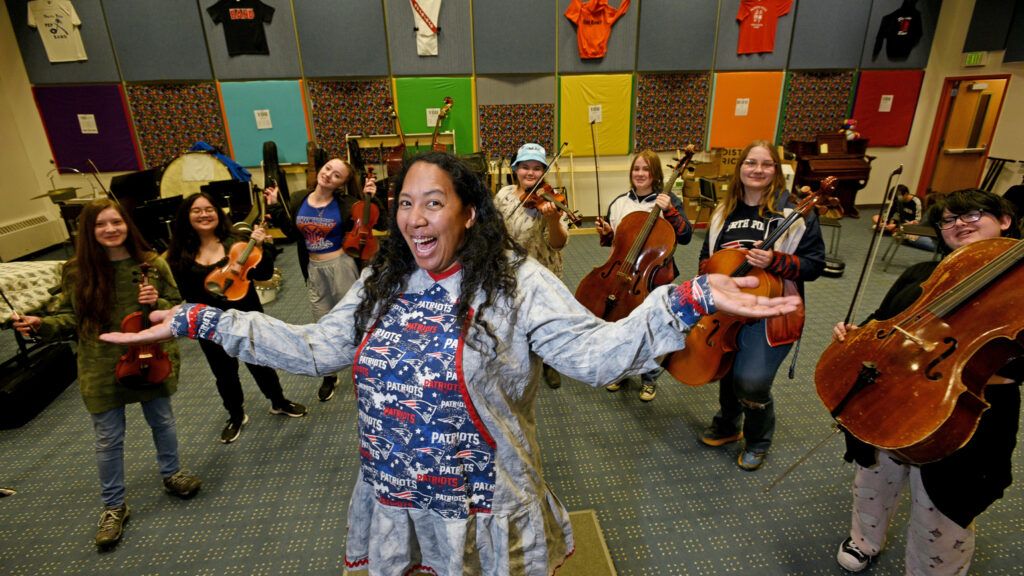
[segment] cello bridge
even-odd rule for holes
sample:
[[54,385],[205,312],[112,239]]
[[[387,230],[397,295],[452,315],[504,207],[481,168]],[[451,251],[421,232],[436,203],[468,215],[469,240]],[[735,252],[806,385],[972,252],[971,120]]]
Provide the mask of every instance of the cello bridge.
[[912,341],[919,346],[926,352],[932,352],[935,348],[935,342],[926,343],[922,340],[898,326],[894,326],[894,329],[900,333],[906,338]]

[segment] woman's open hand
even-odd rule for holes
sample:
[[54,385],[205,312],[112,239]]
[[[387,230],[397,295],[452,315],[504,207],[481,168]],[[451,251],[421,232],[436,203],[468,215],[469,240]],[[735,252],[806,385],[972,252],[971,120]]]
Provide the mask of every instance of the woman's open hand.
[[171,320],[180,307],[179,305],[167,310],[155,310],[150,315],[151,325],[148,329],[135,333],[112,332],[101,334],[98,338],[104,342],[128,346],[153,343],[169,340],[173,338],[170,326]]
[[795,295],[775,297],[760,296],[743,292],[741,288],[754,288],[758,286],[759,279],[751,276],[739,277],[733,277],[722,274],[708,274],[708,281],[715,306],[718,311],[733,315],[756,318],[761,318],[782,315],[796,310],[801,302],[800,297]]

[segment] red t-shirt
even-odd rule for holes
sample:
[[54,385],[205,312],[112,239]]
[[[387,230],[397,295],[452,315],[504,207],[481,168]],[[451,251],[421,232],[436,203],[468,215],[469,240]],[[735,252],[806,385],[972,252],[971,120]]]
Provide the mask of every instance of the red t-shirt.
[[627,11],[631,0],[623,0],[619,8],[615,9],[608,5],[608,0],[593,0],[583,5],[580,0],[572,0],[565,13],[566,17],[577,26],[578,51],[581,59],[588,59],[603,58],[607,51],[607,43],[613,24]]
[[778,17],[788,14],[792,5],[792,0],[741,0],[737,16],[739,24],[739,37],[737,53],[742,54],[773,52]]

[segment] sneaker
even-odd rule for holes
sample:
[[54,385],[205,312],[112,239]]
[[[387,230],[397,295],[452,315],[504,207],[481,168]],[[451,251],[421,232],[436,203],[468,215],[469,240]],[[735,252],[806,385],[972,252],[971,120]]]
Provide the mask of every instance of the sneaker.
[[760,468],[763,464],[767,454],[767,451],[760,451],[743,449],[740,453],[737,459],[737,463],[740,468],[747,471],[754,471]]
[[329,376],[324,378],[320,387],[319,388],[317,393],[319,401],[323,402],[327,402],[334,396],[337,384],[337,376]]
[[648,402],[652,401],[655,397],[656,393],[656,384],[652,382],[643,382],[641,387],[641,391],[639,397],[641,401]]
[[606,386],[605,389],[609,392],[617,392],[626,384],[625,381],[618,381],[613,383]]
[[107,508],[101,513],[95,538],[95,544],[101,548],[108,548],[117,544],[122,537],[124,525],[130,516],[130,512],[126,504],[122,504],[119,508]]
[[288,400],[284,400],[284,403],[276,406],[272,405],[270,412],[272,414],[279,415],[283,415],[296,418],[305,416],[307,413],[307,408],[300,404],[292,402]]
[[719,447],[739,440],[743,438],[743,432],[739,431],[727,434],[721,432],[718,427],[713,424],[705,429],[701,437],[701,442],[708,446],[715,447]]
[[222,431],[220,438],[220,442],[227,444],[234,442],[240,435],[243,426],[247,424],[249,420],[248,414],[243,414],[242,419],[229,418],[225,427]]
[[852,538],[849,537],[842,542],[838,550],[836,558],[839,565],[847,571],[857,573],[865,570],[877,557],[877,555],[869,555],[860,550],[853,542]]
[[192,474],[186,470],[180,469],[179,471],[168,477],[163,480],[164,487],[167,492],[183,499],[188,499],[194,496],[199,490],[201,486],[201,481],[198,476]]
[[552,367],[544,365],[543,370],[544,378],[548,386],[552,389],[560,388],[561,384],[561,378],[559,373]]

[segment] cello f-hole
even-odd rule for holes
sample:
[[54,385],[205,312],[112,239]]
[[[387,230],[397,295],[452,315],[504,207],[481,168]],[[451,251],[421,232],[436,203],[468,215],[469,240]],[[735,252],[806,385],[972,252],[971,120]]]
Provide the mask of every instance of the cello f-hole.
[[938,364],[954,353],[957,347],[957,341],[952,337],[947,337],[942,341],[949,345],[944,352],[930,362],[925,369],[925,376],[930,380],[937,381],[943,378],[942,372],[934,371]]
[[715,337],[721,329],[721,323],[716,317],[710,322],[713,327],[707,334],[705,338],[705,342],[707,347],[713,348],[717,345],[715,341]]

